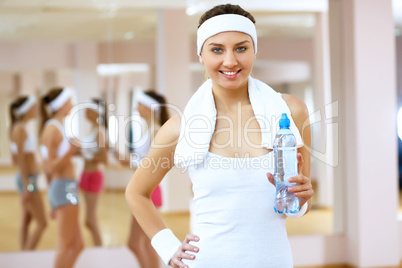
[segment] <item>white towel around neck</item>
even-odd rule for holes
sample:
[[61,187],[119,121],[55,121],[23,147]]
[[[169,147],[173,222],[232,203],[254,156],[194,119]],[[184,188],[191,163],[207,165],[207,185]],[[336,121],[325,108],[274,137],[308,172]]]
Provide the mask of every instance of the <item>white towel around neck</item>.
[[[215,129],[217,114],[212,89],[212,81],[209,79],[201,85],[188,102],[184,110],[181,120],[179,140],[174,153],[174,164],[179,168],[185,168],[189,166],[203,162],[210,146],[210,142]],[[290,128],[296,138],[298,148],[303,146],[303,142],[299,130],[295,125],[288,107],[281,94],[275,91],[266,84],[249,76],[248,81],[248,89],[249,97],[254,114],[260,126],[262,137],[261,147],[272,149],[274,139],[279,127],[279,120],[282,113],[287,113],[290,123]]]

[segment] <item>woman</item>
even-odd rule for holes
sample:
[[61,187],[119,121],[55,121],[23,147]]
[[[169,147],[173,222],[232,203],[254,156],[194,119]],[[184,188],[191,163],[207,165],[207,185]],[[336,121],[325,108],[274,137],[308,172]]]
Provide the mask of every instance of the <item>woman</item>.
[[77,152],[77,147],[71,145],[65,134],[63,122],[70,111],[72,107],[71,99],[72,95],[72,91],[67,88],[53,88],[43,97],[41,106],[43,123],[40,142],[41,144],[40,148],[49,185],[48,196],[51,208],[55,216],[58,227],[58,238],[54,268],[64,267],[69,268],[73,266],[83,248],[83,244],[79,224],[79,203],[74,168],[72,161],[72,156]]
[[107,124],[106,119],[106,111],[104,103],[97,99],[92,99],[90,103],[95,109],[86,109],[86,117],[91,122],[92,126],[91,134],[82,141],[82,155],[85,161],[84,165],[84,169],[81,176],[79,187],[84,193],[86,208],[86,212],[85,223],[92,235],[93,241],[95,246],[101,246],[102,242],[101,235],[99,230],[96,212],[100,193],[102,192],[104,180],[103,172],[101,168],[101,164],[107,164],[106,129]]
[[[252,15],[238,6],[228,4],[214,7],[201,17],[197,34],[197,51],[200,62],[204,64],[209,78],[197,91],[189,101],[181,117],[176,116],[169,120],[159,131],[147,157],[153,160],[137,169],[126,190],[126,199],[133,213],[144,230],[151,239],[152,244],[165,263],[175,267],[262,267],[285,268],[293,267],[292,255],[285,228],[286,215],[274,213],[273,203],[275,190],[272,174],[272,151],[276,122],[282,113],[287,113],[291,123],[290,127],[298,142],[298,157],[299,175],[289,180],[299,185],[290,189],[300,201],[300,212],[288,217],[301,217],[311,208],[312,187],[309,179],[310,169],[310,156],[303,145],[310,146],[310,131],[308,127],[302,128],[304,123],[308,123],[308,114],[305,103],[295,97],[277,93],[267,85],[250,76],[257,51],[257,35]],[[182,244],[166,227],[150,201],[150,193],[174,165],[187,168],[193,185],[195,219],[193,234],[188,234]],[[165,160],[163,165],[158,165],[158,160]],[[169,159],[169,167],[165,162]]]
[[[27,128],[27,123],[37,117],[37,102],[35,97],[31,96],[25,96],[17,98],[10,106],[11,123],[11,149],[13,162],[18,168],[18,172],[16,178],[19,193],[21,194],[22,216],[20,231],[20,246],[22,250],[31,250],[35,249],[47,225],[42,198],[37,186],[38,168],[38,164],[35,155],[37,148],[37,138],[32,131]],[[35,229],[29,232],[30,225],[35,221]]]
[[[140,118],[135,118],[135,120],[139,119],[145,123],[141,125],[145,126],[141,132],[141,136],[135,143],[134,152],[131,156],[131,161],[120,160],[121,163],[125,165],[130,165],[135,168],[138,166],[140,160],[142,160],[147,154],[151,146],[151,142],[162,125],[167,121],[169,116],[167,111],[165,98],[161,95],[152,90],[144,91],[137,91],[135,96],[138,105],[137,108]],[[159,258],[152,246],[150,240],[144,232],[134,216],[132,217],[128,242],[128,247],[136,256],[142,268],[159,268]],[[158,184],[151,194],[151,199],[155,207],[158,208],[162,206],[162,196],[160,187]]]

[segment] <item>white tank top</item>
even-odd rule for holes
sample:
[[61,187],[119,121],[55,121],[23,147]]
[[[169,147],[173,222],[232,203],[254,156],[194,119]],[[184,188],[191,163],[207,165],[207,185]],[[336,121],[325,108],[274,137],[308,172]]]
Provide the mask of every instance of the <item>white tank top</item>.
[[151,139],[150,130],[148,127],[148,130],[144,133],[136,144],[139,147],[135,147],[134,152],[134,153],[138,154],[139,157],[142,158],[146,156],[150,148],[151,144]]
[[[142,135],[139,141],[135,142],[134,155],[132,153],[130,160],[132,166],[137,167],[142,159],[147,155],[150,149],[151,145],[151,132],[149,127],[146,132]],[[157,131],[161,127],[159,127],[152,128]]]
[[99,132],[99,129],[96,127],[89,135],[81,140],[81,152],[84,159],[91,160],[93,159],[95,154],[99,153],[99,145],[97,141],[97,137]]
[[192,244],[199,246],[199,253],[195,253],[195,260],[182,260],[192,268],[218,267],[223,268],[243,267],[274,268],[293,268],[292,254],[285,227],[286,216],[275,213],[273,207],[275,188],[268,180],[266,176],[267,171],[273,173],[273,153],[251,158],[233,158],[218,155],[208,152],[204,162],[187,168],[193,185],[195,222],[193,232],[200,237],[200,241]]
[[[59,145],[57,152],[57,158],[63,157],[69,150],[71,145],[65,135],[64,126],[58,121],[54,119],[51,119],[46,122],[46,125],[51,124],[52,124],[57,127],[61,134],[62,134],[63,138],[62,142]],[[44,144],[40,145],[40,149],[42,156],[44,159],[48,159],[48,149]]]
[[18,153],[18,147],[16,143],[14,142],[10,142],[10,149],[12,154],[15,155]]

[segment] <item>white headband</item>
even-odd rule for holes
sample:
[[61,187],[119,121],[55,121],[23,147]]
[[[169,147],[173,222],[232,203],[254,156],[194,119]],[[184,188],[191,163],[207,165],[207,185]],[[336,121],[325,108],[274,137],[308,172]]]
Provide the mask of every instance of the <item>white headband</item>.
[[151,109],[151,108],[156,109],[157,109],[160,107],[160,103],[156,100],[148,95],[141,91],[137,91],[136,98],[137,101],[142,104],[146,106]]
[[32,106],[36,104],[36,98],[33,96],[29,96],[25,102],[18,108],[16,109],[15,113],[17,116],[21,116],[28,112],[31,108]]
[[90,108],[96,111],[99,115],[103,115],[105,114],[105,110],[103,106],[100,104],[99,104],[91,99],[86,102],[91,105],[92,106],[93,106],[93,108],[91,107],[87,107]]
[[52,101],[49,104],[48,102],[48,106],[52,112],[54,112],[58,110],[71,98],[72,94],[72,93],[71,89],[67,88],[64,88],[60,94]]
[[209,38],[219,33],[231,31],[242,32],[250,35],[253,40],[254,44],[255,53],[257,53],[257,35],[255,26],[253,22],[248,18],[244,16],[235,14],[226,14],[215,16],[205,21],[199,28],[197,32],[197,55],[201,55],[201,50],[205,41]]

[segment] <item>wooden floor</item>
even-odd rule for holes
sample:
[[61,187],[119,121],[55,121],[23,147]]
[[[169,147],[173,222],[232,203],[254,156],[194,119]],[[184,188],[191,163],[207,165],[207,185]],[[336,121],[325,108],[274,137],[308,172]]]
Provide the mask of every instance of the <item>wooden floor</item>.
[[[128,236],[130,220],[130,213],[125,200],[123,191],[107,191],[100,196],[99,211],[99,221],[104,245],[109,247],[125,245]],[[18,231],[21,209],[20,204],[19,195],[15,193],[2,193],[0,196],[0,204],[7,204],[7,206],[2,206],[2,212],[0,214],[0,251],[18,251]],[[322,210],[314,210],[304,217],[297,220],[287,219],[287,229],[289,235],[316,234],[330,234],[332,231],[332,214],[331,210],[320,209]],[[183,240],[185,236],[190,230],[189,223],[189,213],[174,213],[168,214],[160,213],[168,227],[172,229],[179,239]],[[49,219],[47,228],[38,246],[38,249],[53,249],[56,242],[56,225],[55,221]],[[84,241],[86,246],[93,246],[89,232],[84,227],[84,206],[80,206],[80,210]],[[50,211],[45,192],[42,193],[46,210]]]
[[[109,191],[103,193],[100,199],[99,212],[100,225],[104,246],[111,247],[125,245],[128,235],[130,219],[130,213],[126,204],[123,191]],[[20,202],[18,193],[0,193],[0,204],[2,204],[2,213],[0,213],[0,251],[18,251],[18,229],[20,217]],[[333,219],[332,211],[328,209],[313,209],[309,214],[302,218],[296,220],[288,219],[286,225],[289,236],[295,235],[318,234],[331,234],[333,229],[332,223]],[[161,213],[163,218],[168,227],[172,229],[179,239],[183,240],[185,235],[189,232],[189,213],[179,213],[165,214]],[[49,249],[53,249],[56,243],[56,222],[49,219],[49,224],[38,246],[38,250]],[[80,210],[84,241],[86,247],[92,247],[92,242],[89,233],[84,227],[83,220],[84,207],[82,205]],[[313,268],[349,268],[351,266],[339,265],[333,266],[323,266]],[[42,193],[47,212],[49,207],[45,193]],[[312,268],[314,267],[303,267],[306,268]]]

